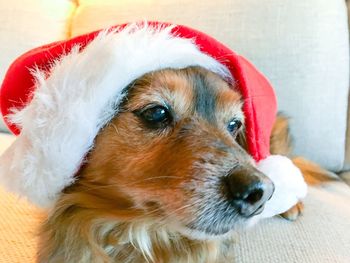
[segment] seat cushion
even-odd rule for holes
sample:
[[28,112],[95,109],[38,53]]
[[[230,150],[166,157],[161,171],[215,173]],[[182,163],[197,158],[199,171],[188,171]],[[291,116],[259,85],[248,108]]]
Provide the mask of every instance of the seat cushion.
[[1,257],[0,262],[13,263],[19,263],[26,262],[28,263],[35,262],[36,254],[36,235],[38,231],[39,222],[44,215],[36,208],[29,204],[24,200],[19,200],[18,197],[8,193],[4,189],[0,188],[0,253]]
[[296,155],[305,156],[331,170],[339,172],[344,166],[346,118],[348,102],[349,78],[349,46],[346,4],[344,0],[297,0],[291,1],[269,0],[267,5],[260,0],[215,0],[191,1],[181,0],[149,1],[79,0],[80,4],[72,23],[72,35],[77,35],[108,26],[132,21],[145,19],[167,21],[183,24],[199,29],[213,36],[252,61],[271,81],[276,90],[280,110],[291,116],[291,129],[294,136]]
[[0,155],[8,148],[15,139],[16,137],[12,135],[5,133],[1,133],[0,131]]
[[342,173],[341,172],[340,176],[342,179],[343,180],[350,186],[350,171],[347,171]]
[[[10,262],[17,263],[26,262],[30,263],[35,261],[36,241],[36,237],[38,222],[43,215],[42,211],[34,207],[24,200],[21,200],[16,196],[7,192],[0,186],[0,253],[1,257],[0,262]],[[14,141],[15,137],[8,134],[0,133],[0,155]]]
[[343,263],[349,262],[350,256],[350,187],[340,181],[332,181],[318,187],[310,187],[308,196],[305,200],[305,210],[303,215],[295,222],[291,222],[281,218],[276,217],[271,219],[267,219],[240,236],[236,240],[236,245],[234,248],[235,262],[240,263],[252,263],[261,262],[278,263],[282,262],[287,263],[297,262],[320,263],[332,262]]

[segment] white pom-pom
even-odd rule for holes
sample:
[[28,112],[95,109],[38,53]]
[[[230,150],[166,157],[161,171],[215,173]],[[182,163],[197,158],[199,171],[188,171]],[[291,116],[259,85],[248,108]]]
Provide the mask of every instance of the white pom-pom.
[[271,155],[257,164],[257,168],[266,175],[272,180],[275,186],[275,191],[271,199],[266,203],[264,211],[258,217],[264,218],[271,217],[285,212],[297,203],[301,199],[305,197],[307,193],[307,186],[302,175],[300,170],[293,164],[291,160],[286,157],[278,155]]

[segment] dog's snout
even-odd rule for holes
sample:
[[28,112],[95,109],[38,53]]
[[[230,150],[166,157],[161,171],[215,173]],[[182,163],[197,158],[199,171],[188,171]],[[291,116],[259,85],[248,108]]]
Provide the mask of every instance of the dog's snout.
[[225,178],[225,182],[227,191],[227,195],[230,202],[238,212],[241,216],[248,217],[261,213],[263,211],[264,205],[271,197],[274,190],[274,186],[271,180],[263,174],[255,169],[241,169],[233,172]]

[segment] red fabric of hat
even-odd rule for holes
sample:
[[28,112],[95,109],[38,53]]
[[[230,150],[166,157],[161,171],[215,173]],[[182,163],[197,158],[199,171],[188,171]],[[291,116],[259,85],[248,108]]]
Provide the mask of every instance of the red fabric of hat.
[[287,158],[280,156],[269,156],[269,148],[270,134],[276,117],[276,98],[272,87],[266,78],[248,61],[208,35],[185,26],[154,22],[124,24],[108,29],[87,34],[64,41],[57,42],[34,49],[24,54],[14,61],[6,74],[0,90],[1,111],[9,128],[17,137],[15,141],[0,158],[0,182],[11,191],[15,192],[41,207],[49,207],[53,205],[64,188],[73,183],[86,155],[93,146],[94,140],[101,128],[105,125],[118,113],[117,108],[122,99],[125,88],[136,79],[149,72],[167,68],[179,69],[194,66],[200,66],[220,75],[241,92],[244,103],[243,107],[245,122],[248,151],[255,160],[258,168],[274,181],[276,188],[275,193],[264,209],[265,217],[284,212],[306,194],[306,185],[300,172]]
[[[201,51],[209,55],[227,67],[235,80],[244,100],[244,108],[247,140],[249,152],[256,161],[263,159],[269,155],[269,141],[271,130],[275,120],[276,112],[276,99],[273,89],[271,85],[264,75],[259,72],[248,60],[237,54],[221,43],[206,34],[182,25],[177,25],[172,29],[172,33],[180,37],[192,39]],[[32,92],[34,88],[34,80],[30,70],[35,67],[49,70],[52,61],[69,52],[73,46],[79,45],[82,49],[92,40],[97,36],[100,31],[96,31],[65,41],[56,42],[51,44],[36,48],[20,56],[10,67],[6,75],[0,90],[1,110],[7,125],[14,134],[20,134],[20,129],[15,124],[11,124],[6,118],[13,108],[21,108],[25,105],[30,102]],[[166,25],[170,24],[155,22],[148,23],[153,26]]]

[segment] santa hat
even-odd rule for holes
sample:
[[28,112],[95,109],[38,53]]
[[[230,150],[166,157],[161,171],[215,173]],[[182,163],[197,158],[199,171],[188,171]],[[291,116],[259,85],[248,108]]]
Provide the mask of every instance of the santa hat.
[[0,93],[1,110],[9,129],[18,136],[15,141],[0,158],[0,179],[9,189],[27,197],[31,201],[40,206],[51,206],[64,188],[73,183],[86,155],[93,146],[95,138],[99,131],[118,111],[118,106],[126,92],[125,88],[136,79],[149,72],[166,68],[178,69],[193,66],[200,66],[220,75],[229,82],[234,82],[244,101],[243,109],[245,117],[246,134],[248,151],[257,163],[258,167],[274,181],[277,187],[274,196],[269,202],[275,203],[271,209],[266,209],[271,215],[285,211],[306,194],[306,187],[299,170],[285,157],[269,156],[270,133],[275,120],[276,110],[276,98],[272,87],[268,80],[247,60],[206,34],[184,26],[153,22],[144,22],[121,25],[106,30],[89,33],[66,41],[57,42],[34,49],[19,57],[10,67],[4,79]]

